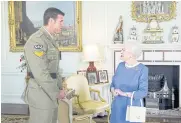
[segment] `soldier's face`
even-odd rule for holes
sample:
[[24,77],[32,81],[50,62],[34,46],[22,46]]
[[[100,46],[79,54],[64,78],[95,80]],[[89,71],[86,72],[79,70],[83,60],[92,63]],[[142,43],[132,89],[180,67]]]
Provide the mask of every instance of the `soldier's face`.
[[62,29],[64,20],[64,16],[62,15],[57,15],[57,19],[55,21],[53,25],[54,31],[54,33],[60,33]]

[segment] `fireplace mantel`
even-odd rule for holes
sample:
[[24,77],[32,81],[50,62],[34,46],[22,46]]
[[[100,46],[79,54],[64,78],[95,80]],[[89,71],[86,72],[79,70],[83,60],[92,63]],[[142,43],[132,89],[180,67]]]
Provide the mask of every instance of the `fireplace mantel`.
[[[169,44],[164,43],[166,44],[141,44],[141,48],[144,50],[154,50],[152,51],[157,50],[181,50],[181,43],[172,43],[174,44],[168,43]],[[109,47],[109,48],[113,50],[119,50],[125,45],[121,44],[112,44],[107,46]]]
[[[141,48],[143,51],[142,55],[141,56],[138,60],[141,62],[157,63],[171,63],[175,64],[175,62],[181,64],[181,44],[141,44]],[[113,60],[117,62],[118,62],[117,59],[119,59],[121,51],[121,47],[122,49],[124,45],[122,44],[111,44],[113,45],[109,45],[109,47],[112,51],[114,56]],[[114,61],[114,65],[114,66],[117,65]]]

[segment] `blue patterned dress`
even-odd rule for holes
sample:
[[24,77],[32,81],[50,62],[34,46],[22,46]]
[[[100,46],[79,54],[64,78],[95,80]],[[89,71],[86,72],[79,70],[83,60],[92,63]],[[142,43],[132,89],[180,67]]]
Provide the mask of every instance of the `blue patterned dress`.
[[[140,99],[142,99],[147,95],[148,89],[148,69],[145,65],[141,64],[141,63],[134,67],[129,68],[125,67],[125,62],[121,62],[118,66],[112,80],[111,87],[114,87],[114,89],[119,89],[123,91],[124,92],[131,92],[135,91],[133,98],[133,105],[141,106],[140,105]],[[111,112],[110,123],[131,123],[126,121],[126,113],[127,105],[130,105],[130,99],[129,97],[121,96],[115,96],[111,106]]]

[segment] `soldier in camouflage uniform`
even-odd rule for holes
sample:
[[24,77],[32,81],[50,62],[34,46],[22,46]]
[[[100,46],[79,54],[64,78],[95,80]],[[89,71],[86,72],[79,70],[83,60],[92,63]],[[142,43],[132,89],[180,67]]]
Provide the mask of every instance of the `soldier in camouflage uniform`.
[[29,123],[57,123],[58,105],[58,99],[61,99],[65,97],[65,93],[62,88],[61,82],[61,76],[59,68],[59,61],[60,57],[58,47],[55,42],[53,34],[60,33],[60,32],[63,25],[64,17],[64,13],[61,11],[55,8],[50,8],[45,11],[43,19],[44,19],[44,26],[39,29],[38,31],[31,35],[24,47],[25,59],[27,63],[28,75],[29,73],[30,78],[27,85],[27,89],[26,89],[24,98],[29,105],[30,113]]

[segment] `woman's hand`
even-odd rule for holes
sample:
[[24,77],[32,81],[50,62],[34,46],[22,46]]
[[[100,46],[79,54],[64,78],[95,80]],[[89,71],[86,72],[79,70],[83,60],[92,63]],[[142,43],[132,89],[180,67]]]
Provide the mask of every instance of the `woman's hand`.
[[118,89],[113,90],[120,95],[123,96],[123,95],[124,91],[123,93],[120,89]]
[[132,94],[131,92],[130,92],[125,93],[128,95],[126,96],[131,98]]
[[115,92],[115,89],[113,88],[111,88],[111,92],[114,97],[119,95],[117,94],[119,93]]
[[132,93],[130,92],[124,92],[119,89],[115,89],[115,92],[122,96],[129,97],[133,96],[132,95]]
[[115,91],[113,91],[113,95],[114,97],[120,95]]
[[113,90],[117,93],[119,94],[117,95],[124,96],[125,96],[124,92],[119,89],[117,89]]

